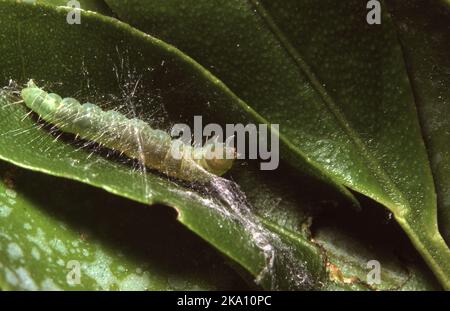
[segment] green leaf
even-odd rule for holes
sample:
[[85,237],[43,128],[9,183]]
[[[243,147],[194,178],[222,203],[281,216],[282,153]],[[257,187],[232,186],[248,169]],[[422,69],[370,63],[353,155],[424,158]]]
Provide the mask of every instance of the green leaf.
[[[155,206],[150,208],[79,183],[28,171],[0,162],[0,285],[2,289],[31,290],[188,290],[246,289],[245,285],[224,261],[211,247],[175,222],[175,215],[166,208]],[[80,267],[79,285],[73,273],[77,273],[72,264]]]
[[417,105],[432,167],[438,197],[439,219],[443,235],[447,242],[450,243],[450,117],[450,60],[448,54],[450,47],[450,26],[448,22],[450,18],[450,2],[437,0],[427,3],[420,1],[392,1],[392,10],[397,22],[398,29]]
[[[189,120],[196,112],[212,119],[228,107],[228,117],[244,122],[250,118],[240,107],[238,100],[216,79],[189,58],[174,48],[154,38],[147,36],[116,20],[88,12],[83,12],[80,25],[68,25],[65,20],[67,9],[20,4],[9,1],[0,1],[0,65],[4,85],[11,79],[22,83],[32,78],[64,96],[72,96],[101,104],[107,107],[115,106],[125,112],[132,111],[152,124],[164,129],[169,127],[172,122]],[[263,276],[262,285],[266,287],[287,288],[306,288],[317,285],[323,277],[324,269],[319,249],[299,236],[295,240],[279,235],[275,236],[262,225],[245,206],[226,205],[210,197],[187,188],[153,172],[144,172],[116,154],[75,143],[72,137],[58,137],[31,115],[24,105],[7,102],[2,98],[0,114],[0,158],[25,168],[83,182],[106,190],[112,193],[147,204],[159,203],[176,208],[180,221],[242,266],[255,277]],[[274,243],[278,254],[273,267],[265,273],[272,259],[261,249]],[[208,109],[209,101],[217,104]]]
[[[259,175],[253,173],[251,166],[244,170],[235,167],[231,173],[232,178],[239,184],[246,194],[249,201],[260,219],[276,232],[293,240],[310,242],[321,250],[323,264],[327,269],[327,275],[321,279],[323,284],[315,289],[329,290],[439,290],[441,287],[401,231],[380,206],[374,206],[373,201],[363,200],[364,209],[360,211],[342,208],[332,195],[309,179],[298,176],[283,163],[276,172],[260,172],[263,178],[255,178]],[[371,260],[377,260],[381,267],[381,284],[367,284],[368,269],[366,264]],[[339,270],[342,278],[336,277]]]
[[286,1],[228,1],[213,2],[205,0],[185,1],[128,1],[106,0],[115,13],[122,19],[150,34],[155,35],[183,50],[220,78],[243,100],[269,122],[280,124],[280,136],[294,154],[285,151],[282,155],[291,162],[306,162],[322,170],[344,185],[374,199],[388,208],[445,287],[450,290],[450,251],[439,234],[437,223],[435,189],[426,151],[421,135],[413,94],[404,64],[404,60],[394,24],[383,5],[382,25],[370,25],[366,22],[367,8],[361,0],[341,1],[324,0]]

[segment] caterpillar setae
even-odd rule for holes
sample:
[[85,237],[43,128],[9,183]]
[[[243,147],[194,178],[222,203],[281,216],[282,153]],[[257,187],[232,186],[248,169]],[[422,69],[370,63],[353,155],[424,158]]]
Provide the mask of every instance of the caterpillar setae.
[[[53,125],[63,132],[74,134],[84,139],[95,142],[122,153],[131,158],[137,160],[147,167],[157,170],[169,176],[189,182],[208,182],[215,175],[223,175],[233,166],[234,158],[228,158],[224,155],[234,154],[234,149],[223,144],[206,145],[202,147],[193,147],[178,140],[173,140],[168,133],[161,130],[151,128],[149,124],[139,119],[130,119],[115,110],[104,111],[96,105],[89,103],[81,104],[74,98],[62,98],[56,94],[47,92],[36,86],[32,79],[21,92],[21,96],[26,106],[34,112],[45,121]],[[173,149],[177,147],[178,156],[174,157]]]

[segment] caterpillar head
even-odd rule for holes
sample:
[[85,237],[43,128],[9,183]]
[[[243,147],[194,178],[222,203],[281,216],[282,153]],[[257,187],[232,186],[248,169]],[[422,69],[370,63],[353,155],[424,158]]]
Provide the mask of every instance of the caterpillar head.
[[203,163],[203,167],[208,171],[216,175],[220,176],[230,170],[236,158],[236,153],[235,148],[229,147],[224,144],[215,143],[207,146],[203,147],[204,152]]

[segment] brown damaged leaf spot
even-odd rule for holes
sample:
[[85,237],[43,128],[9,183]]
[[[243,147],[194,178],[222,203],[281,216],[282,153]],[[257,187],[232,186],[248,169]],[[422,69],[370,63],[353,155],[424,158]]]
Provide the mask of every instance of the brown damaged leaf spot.
[[347,284],[361,283],[361,281],[356,277],[345,277],[341,270],[335,265],[330,262],[327,262],[326,265],[327,272],[329,273],[329,277],[331,281],[335,281]]
[[367,288],[370,290],[378,290],[355,276],[346,277],[339,268],[339,267],[331,262],[328,255],[328,252],[325,247],[313,238],[309,238],[311,242],[316,245],[322,254],[322,257],[324,261],[324,265],[328,274],[329,280],[333,282],[342,284],[351,285],[359,285]]
[[3,177],[3,182],[6,186],[9,189],[14,190],[15,186],[14,175],[15,177],[16,169],[12,167],[11,168],[5,171]]

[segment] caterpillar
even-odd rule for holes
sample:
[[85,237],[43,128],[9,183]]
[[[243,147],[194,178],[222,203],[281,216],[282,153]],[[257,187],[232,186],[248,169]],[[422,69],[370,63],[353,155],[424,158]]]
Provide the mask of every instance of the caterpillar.
[[[37,86],[31,79],[21,93],[22,99],[26,106],[46,122],[50,123],[63,132],[73,134],[87,140],[95,142],[110,149],[118,151],[148,167],[175,178],[190,182],[208,182],[215,175],[223,175],[232,167],[235,157],[226,157],[230,154],[234,155],[234,149],[223,144],[206,145],[202,147],[195,147],[183,143],[178,139],[173,140],[167,132],[158,129],[154,129],[144,121],[135,118],[131,119],[114,110],[104,111],[96,105],[91,103],[80,104],[76,99],[69,97],[65,98],[53,93],[48,93]],[[175,148],[180,156],[173,157]]]

